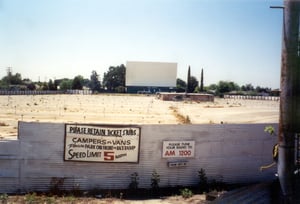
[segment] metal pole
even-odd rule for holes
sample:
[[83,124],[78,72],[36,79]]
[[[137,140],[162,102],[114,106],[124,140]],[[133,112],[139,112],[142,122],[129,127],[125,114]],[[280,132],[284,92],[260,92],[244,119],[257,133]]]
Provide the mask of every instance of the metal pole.
[[300,4],[300,0],[285,0],[284,2],[282,47],[281,68],[281,83],[280,106],[279,133],[279,148],[278,171],[279,179],[284,199],[284,203],[293,203],[295,192],[295,180],[294,176],[295,164],[295,143],[294,145],[295,134],[300,132],[300,63],[299,59],[300,54],[299,41],[299,24]]

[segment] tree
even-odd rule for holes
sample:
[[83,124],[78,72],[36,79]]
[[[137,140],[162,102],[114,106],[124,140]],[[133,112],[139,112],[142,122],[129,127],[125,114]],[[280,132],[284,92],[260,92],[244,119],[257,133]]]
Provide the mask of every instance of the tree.
[[203,69],[201,69],[201,77],[200,81],[201,79],[200,84],[200,92],[203,92],[204,90],[204,89],[203,85],[204,87],[203,82]]
[[91,75],[90,78],[89,86],[90,88],[93,92],[93,93],[96,92],[100,92],[101,88],[101,84],[99,80],[99,76],[95,70],[93,70]]
[[176,83],[176,92],[185,92],[186,87],[186,85],[187,87],[186,82],[179,78],[177,78]]
[[254,88],[252,84],[247,84],[242,86],[241,85],[241,90],[244,91],[254,91]]
[[48,89],[51,90],[57,90],[56,86],[55,85],[52,80],[51,78],[48,83]]
[[73,80],[68,79],[64,79],[60,82],[59,86],[61,91],[62,90],[67,90],[72,88],[72,82]]
[[42,91],[49,90],[49,87],[47,82],[42,82],[42,84],[41,89],[44,90]]
[[2,83],[7,87],[9,87],[9,85],[19,85],[23,84],[22,78],[20,73],[16,73],[14,76],[12,73],[13,72],[9,72],[6,74],[8,75],[2,78]]
[[[125,72],[126,68],[122,63],[120,66],[114,67],[113,66],[109,67],[109,68],[108,72],[104,73],[103,82],[104,87],[110,92],[117,92],[117,89],[116,89],[118,86],[118,90],[121,90],[121,87],[125,87]],[[124,88],[123,90],[125,90]]]
[[195,78],[197,77],[191,76],[190,77],[190,81],[189,92],[191,93],[195,92],[196,89],[199,85],[199,83],[197,79]]
[[60,83],[60,80],[54,80],[54,85],[56,89],[57,90]]
[[72,82],[72,89],[78,90],[82,90],[83,86],[83,84],[84,78],[81,76],[79,75],[75,77]]
[[11,76],[10,80],[10,84],[17,85],[21,85],[22,83],[22,78],[20,73],[16,73],[16,74]]
[[208,86],[208,90],[215,91],[219,90],[218,89],[218,85],[216,84],[212,84]]
[[90,83],[90,79],[86,78],[84,78],[82,82],[83,87],[89,87]]
[[36,90],[36,87],[34,83],[31,83],[27,85],[27,89],[32,90]]
[[225,94],[223,93],[228,93],[232,91],[239,91],[240,89],[240,88],[237,84],[233,82],[223,81],[219,81],[218,86],[218,93],[221,95]]
[[188,67],[187,80],[186,88],[185,92],[188,93],[193,93],[195,90],[199,83],[196,78],[197,77],[191,76],[191,71],[190,66]]
[[187,78],[186,91],[184,92],[189,93],[191,92],[190,81],[190,65],[188,68]]
[[219,93],[227,93],[231,91],[229,83],[225,81],[219,81],[218,85],[218,89]]
[[267,87],[263,87],[257,86],[255,89],[256,92],[259,93],[271,93],[271,89]]

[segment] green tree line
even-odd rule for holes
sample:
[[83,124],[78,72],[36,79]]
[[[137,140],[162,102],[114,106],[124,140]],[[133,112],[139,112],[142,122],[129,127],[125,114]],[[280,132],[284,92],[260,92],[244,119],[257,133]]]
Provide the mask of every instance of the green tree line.
[[[93,91],[93,93],[105,92],[116,93],[123,93],[126,91],[125,86],[125,77],[126,67],[122,64],[118,66],[110,66],[107,72],[103,73],[103,78],[101,81],[99,74],[93,69],[90,76],[88,79],[80,75],[76,76],[72,79],[67,78],[55,80],[50,79],[48,82],[33,82],[29,79],[23,79],[20,73],[13,74],[10,70],[0,81],[0,89],[5,90],[62,90],[62,91],[70,89],[76,90],[80,90],[87,88]],[[251,84],[247,84],[240,86],[236,83],[231,81],[220,81],[216,84],[211,84],[207,86],[204,86],[203,68],[201,71],[200,84],[196,77],[191,75],[189,66],[187,81],[177,78],[176,83],[176,92],[199,93],[208,93],[220,96],[230,93],[231,94],[238,94],[257,95],[261,93],[271,93],[271,89],[266,87],[261,87],[259,86],[255,87]]]

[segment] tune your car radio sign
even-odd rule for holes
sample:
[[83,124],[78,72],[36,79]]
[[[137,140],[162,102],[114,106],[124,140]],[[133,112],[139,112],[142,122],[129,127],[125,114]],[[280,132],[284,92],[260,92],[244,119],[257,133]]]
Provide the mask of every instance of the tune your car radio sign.
[[140,127],[124,126],[111,126],[89,125],[69,124],[65,124],[65,136],[64,159],[66,161],[98,162],[121,162],[138,163],[139,161],[140,132]]

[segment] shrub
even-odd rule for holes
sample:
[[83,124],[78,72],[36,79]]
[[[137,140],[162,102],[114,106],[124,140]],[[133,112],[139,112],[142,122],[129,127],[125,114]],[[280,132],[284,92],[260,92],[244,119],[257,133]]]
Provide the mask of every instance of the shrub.
[[34,191],[34,193],[30,193],[25,195],[25,199],[26,203],[30,204],[37,203],[38,203],[38,200],[37,195]]
[[133,172],[135,173],[131,174],[131,181],[129,185],[129,189],[137,189],[138,187],[138,183],[139,185],[138,180],[139,180],[138,173],[137,172]]
[[64,178],[52,177],[50,183],[50,193],[54,195],[60,195],[62,193],[62,189],[64,182]]
[[199,182],[200,190],[203,191],[207,191],[208,189],[208,181],[205,170],[202,168],[198,171]]
[[226,185],[223,181],[223,177],[221,176],[218,180],[214,179],[211,181],[209,186],[210,188],[210,190],[220,191],[224,190]]
[[4,194],[0,194],[0,202],[4,204],[5,202],[6,204],[8,200],[8,196],[5,192]]
[[71,192],[72,195],[78,197],[78,196],[82,196],[82,191],[80,189],[80,184],[75,184],[72,189]]
[[187,199],[185,198],[189,198],[193,196],[193,192],[189,189],[187,188],[183,188],[185,189],[180,189],[180,194],[183,198]]
[[151,188],[157,190],[155,189],[159,189],[160,175],[155,171],[157,170],[153,170],[152,176],[151,179]]
[[76,199],[73,195],[69,195],[65,197],[64,196],[64,201],[68,203],[73,203],[77,200]]
[[272,135],[276,136],[275,128],[272,126],[266,126],[264,130],[264,131],[268,133],[272,136]]

